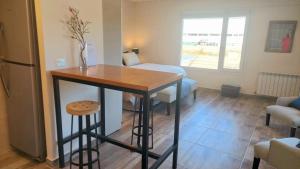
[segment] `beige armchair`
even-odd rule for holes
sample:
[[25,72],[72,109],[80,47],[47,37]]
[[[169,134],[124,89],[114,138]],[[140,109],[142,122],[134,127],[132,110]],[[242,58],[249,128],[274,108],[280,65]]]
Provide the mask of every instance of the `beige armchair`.
[[276,105],[272,105],[267,107],[266,110],[267,115],[266,118],[266,125],[269,127],[271,115],[272,117],[273,118],[278,119],[284,122],[290,126],[291,127],[290,136],[290,137],[294,137],[296,133],[296,129],[300,127],[300,112],[299,110],[288,106],[291,102],[297,98],[298,97],[281,97],[277,99]]
[[259,167],[260,159],[262,159],[268,162],[269,164],[278,169],[300,169],[300,148],[296,147],[298,143],[299,145],[300,139],[296,138],[284,138],[282,139],[273,139],[270,141],[261,142],[255,145],[254,148],[254,154],[253,169],[258,169]]

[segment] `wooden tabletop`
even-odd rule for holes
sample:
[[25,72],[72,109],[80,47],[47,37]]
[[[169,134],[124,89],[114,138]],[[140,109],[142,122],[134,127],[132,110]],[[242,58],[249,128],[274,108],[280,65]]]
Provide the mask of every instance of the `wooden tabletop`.
[[82,71],[77,67],[57,70],[51,71],[52,76],[55,76],[80,80],[91,82],[119,87],[123,87],[138,90],[146,91],[150,91],[159,87],[176,81],[183,77],[174,73],[170,73],[157,71],[138,69],[121,66],[102,65],[90,66],[87,71]]

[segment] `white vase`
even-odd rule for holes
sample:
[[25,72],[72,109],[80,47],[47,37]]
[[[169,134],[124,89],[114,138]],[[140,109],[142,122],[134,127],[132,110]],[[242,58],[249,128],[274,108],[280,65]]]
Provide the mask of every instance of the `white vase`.
[[79,66],[81,70],[87,70],[88,66],[87,64],[88,54],[87,43],[86,43],[83,45],[80,44],[79,59]]

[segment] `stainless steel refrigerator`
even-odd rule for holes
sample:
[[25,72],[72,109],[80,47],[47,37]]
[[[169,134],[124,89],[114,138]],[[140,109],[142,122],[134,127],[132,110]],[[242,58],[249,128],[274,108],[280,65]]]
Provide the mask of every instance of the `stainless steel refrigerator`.
[[9,139],[11,146],[35,159],[44,160],[46,152],[45,147],[45,140],[43,114],[42,98],[38,51],[36,28],[34,10],[34,0],[0,0],[0,65],[1,81],[7,95],[7,110]]

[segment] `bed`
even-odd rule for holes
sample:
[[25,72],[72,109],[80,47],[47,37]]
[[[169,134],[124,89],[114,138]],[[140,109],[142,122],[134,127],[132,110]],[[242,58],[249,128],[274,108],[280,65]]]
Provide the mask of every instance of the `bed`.
[[[149,63],[141,63],[138,57],[135,53],[124,53],[123,56],[123,62],[124,66],[128,66],[133,68],[140,69],[159,71],[173,73],[175,73],[183,76],[181,94],[182,98],[187,96],[191,94],[192,92],[194,95],[194,99],[196,99],[197,83],[196,81],[189,78],[188,77],[186,72],[183,68],[178,66],[168,65]],[[171,104],[175,101],[176,95],[176,86],[172,86],[157,92],[157,93],[154,99],[161,102],[167,103],[167,113],[170,114],[171,108]],[[125,101],[129,101],[134,106],[136,97],[134,95],[128,94],[124,94],[124,97]]]

